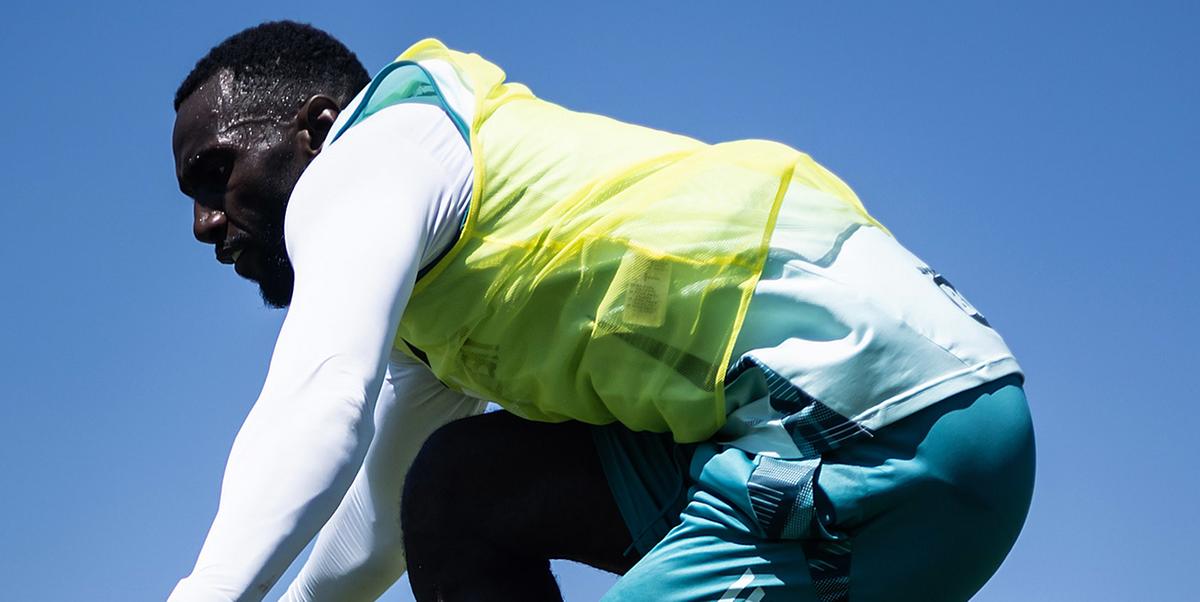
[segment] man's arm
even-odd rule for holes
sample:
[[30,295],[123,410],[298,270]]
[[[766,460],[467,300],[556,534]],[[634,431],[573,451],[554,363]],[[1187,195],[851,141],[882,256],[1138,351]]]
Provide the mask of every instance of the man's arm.
[[282,599],[286,602],[332,601],[351,602],[376,600],[404,573],[405,564],[400,526],[400,505],[404,479],[413,460],[429,435],[439,427],[453,420],[482,412],[487,403],[449,390],[423,365],[394,350],[375,409],[376,434],[357,477],[336,511],[318,536],[312,553]]
[[[429,209],[441,196],[453,193],[440,165],[415,144],[377,138],[392,135],[386,128],[370,127],[356,127],[314,160],[296,186],[288,209],[286,236],[296,275],[293,302],[280,333],[264,388],[235,440],[226,469],[219,508],[192,574],[180,582],[171,596],[172,601],[260,600],[332,513],[353,481],[373,436],[373,406],[381,386],[391,341],[413,286],[427,235]],[[356,148],[386,149],[387,156],[366,162]],[[377,169],[380,160],[390,168]]]

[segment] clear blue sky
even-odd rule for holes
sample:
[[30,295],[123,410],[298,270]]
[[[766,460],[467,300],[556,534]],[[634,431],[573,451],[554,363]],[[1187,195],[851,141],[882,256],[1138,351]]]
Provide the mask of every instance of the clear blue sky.
[[[413,41],[430,34],[495,61],[544,97],[577,108],[716,141],[750,137],[774,138],[809,152],[853,185],[867,205],[905,244],[951,278],[1003,333],[1026,370],[1038,437],[1038,479],[1031,515],[1012,555],[977,600],[1195,600],[1196,544],[1200,540],[1196,365],[1200,200],[1200,5],[1193,2],[791,2],[564,3],[345,2],[322,6],[297,2],[13,3],[0,24],[0,70],[6,113],[0,170],[0,316],[0,599],[21,600],[160,600],[190,567],[216,506],[219,480],[231,440],[259,389],[282,314],[262,308],[255,290],[190,238],[190,203],[175,190],[169,144],[172,92],[197,58],[226,35],[268,18],[310,21],[344,39],[373,71]],[[612,579],[569,566],[559,572],[570,600],[595,600]],[[396,587],[385,600],[410,599]]]

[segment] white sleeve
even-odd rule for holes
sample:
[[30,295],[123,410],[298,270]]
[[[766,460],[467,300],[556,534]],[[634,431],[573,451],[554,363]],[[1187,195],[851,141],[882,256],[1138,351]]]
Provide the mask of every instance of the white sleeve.
[[400,501],[406,472],[426,439],[436,428],[455,419],[480,413],[487,403],[449,390],[423,365],[394,350],[375,410],[376,433],[360,472],[335,513],[319,534],[310,557],[282,598],[286,602],[332,601],[352,602],[377,600],[405,571],[400,524]]
[[[279,336],[264,387],[234,442],[224,476],[218,511],[191,575],[180,581],[170,597],[171,602],[260,600],[337,507],[358,472],[374,433],[373,415],[393,337],[416,278],[420,258],[428,240],[431,208],[459,192],[443,166],[417,144],[398,139],[385,128],[355,127],[316,158],[300,178],[290,202],[284,229],[296,275],[293,302]],[[366,161],[355,145],[386,155]]]

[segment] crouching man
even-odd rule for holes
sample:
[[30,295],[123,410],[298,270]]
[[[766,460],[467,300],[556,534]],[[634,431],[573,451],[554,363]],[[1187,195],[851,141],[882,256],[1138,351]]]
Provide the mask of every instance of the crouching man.
[[[564,557],[623,574],[607,600],[965,600],[993,574],[1017,538],[1029,505],[1034,463],[1032,432],[1019,367],[995,329],[941,275],[901,246],[843,182],[802,153],[766,140],[713,144],[566,109],[539,98],[484,59],[424,39],[370,79],[351,51],[318,29],[280,21],[250,28],[224,41],[199,62],[178,90],[173,146],[180,189],[194,201],[193,232],[276,306],[289,308],[264,385],[231,450],[217,514],[192,573],[175,587],[172,601],[260,600],[315,534],[315,550],[284,597],[289,600],[374,600],[408,568],[418,600],[558,600],[548,560]],[[480,415],[487,400],[508,411]]]

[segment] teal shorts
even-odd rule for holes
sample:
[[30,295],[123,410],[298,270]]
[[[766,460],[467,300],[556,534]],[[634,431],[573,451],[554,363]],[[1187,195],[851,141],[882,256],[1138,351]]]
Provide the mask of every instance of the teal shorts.
[[594,429],[597,450],[618,505],[642,558],[605,596],[606,601],[638,600],[675,601],[715,600],[860,601],[967,600],[991,577],[1015,542],[1028,510],[1034,478],[1034,444],[1030,416],[1019,376],[1010,376],[952,397],[812,460],[782,460],[709,443],[681,447],[663,435],[636,433],[615,425]]

